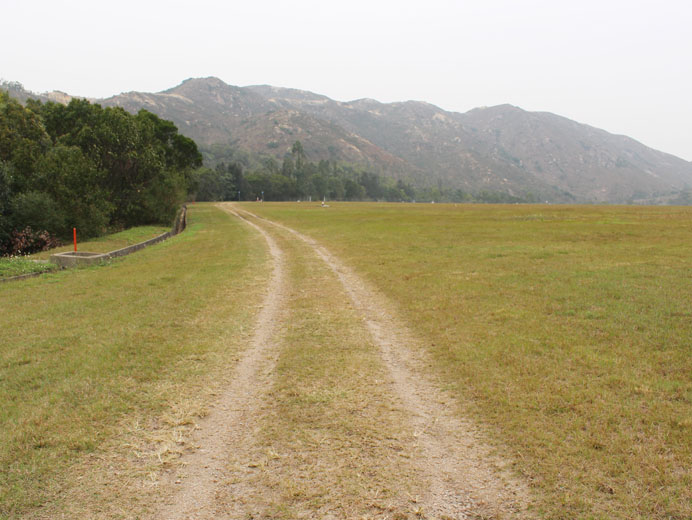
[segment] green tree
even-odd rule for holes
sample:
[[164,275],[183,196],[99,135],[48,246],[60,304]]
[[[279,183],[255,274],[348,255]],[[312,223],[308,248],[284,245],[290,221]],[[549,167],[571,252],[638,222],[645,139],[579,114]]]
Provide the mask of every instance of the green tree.
[[351,179],[347,179],[344,184],[345,188],[345,199],[350,201],[354,201],[363,200],[365,197],[365,188],[361,185]]
[[45,229],[63,236],[69,235],[71,227],[78,228],[82,237],[93,237],[104,233],[108,227],[114,207],[109,193],[103,186],[106,173],[96,167],[90,159],[83,154],[80,148],[74,146],[56,145],[37,163],[37,186],[55,202],[64,219],[64,227],[45,227],[36,229]]
[[291,153],[295,161],[299,161],[297,160],[304,161],[306,157],[302,143],[296,140],[292,146]]
[[286,154],[283,161],[281,170],[281,174],[292,179],[295,175],[295,166],[292,157]]
[[144,223],[165,222],[173,218],[177,207],[184,199],[194,181],[193,171],[202,165],[202,157],[193,141],[179,134],[174,124],[142,109],[135,117],[121,108],[103,108],[97,104],[92,104],[85,100],[72,100],[67,106],[48,102],[40,108],[48,132],[55,144],[79,147],[86,156],[90,158],[97,170],[106,172],[102,183],[114,205],[110,223],[126,226]]
[[0,254],[2,254],[8,247],[11,236],[12,224],[10,219],[11,213],[11,190],[10,188],[12,172],[12,167],[10,163],[0,160]]
[[34,230],[45,230],[52,234],[58,234],[63,233],[66,228],[66,221],[65,214],[60,210],[59,206],[48,193],[37,191],[29,191],[18,195],[11,200],[11,226],[12,230],[22,230],[28,227]]
[[383,189],[380,183],[379,176],[373,173],[367,172],[361,172],[359,179],[359,184],[361,184],[365,190],[365,193],[368,198],[375,200],[382,198],[383,194]]
[[264,194],[265,200],[271,200],[275,201],[288,200],[295,198],[295,181],[281,174],[272,174],[268,179],[268,184],[264,186]]
[[[0,91],[0,249],[7,251],[8,237],[27,226],[65,235],[71,227],[79,227],[82,236],[98,235],[109,226],[128,226],[149,223],[169,223],[197,179],[193,173],[202,163],[202,157],[193,141],[179,134],[174,124],[144,110],[133,116],[121,108],[103,108],[86,100],[74,99],[67,105],[29,101],[26,108]],[[229,194],[233,188],[234,171],[222,174],[221,194]]]
[[406,183],[400,179],[396,182],[396,187],[402,194],[401,199],[408,202],[415,199],[415,189],[410,184]]
[[328,178],[327,187],[327,195],[330,200],[343,200],[345,196],[345,189],[344,184],[341,179],[337,176],[332,176]]
[[38,160],[50,148],[50,140],[38,115],[28,110],[5,92],[0,91],[0,160],[12,165],[12,175],[10,179],[10,190],[16,193],[26,191],[33,188],[35,165]]

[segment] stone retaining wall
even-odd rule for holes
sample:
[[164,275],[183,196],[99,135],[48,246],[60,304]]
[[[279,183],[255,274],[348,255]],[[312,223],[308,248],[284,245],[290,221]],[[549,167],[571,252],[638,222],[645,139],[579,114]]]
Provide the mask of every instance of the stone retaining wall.
[[29,273],[15,276],[11,277],[0,278],[0,283],[2,283],[16,281],[41,276],[39,275],[44,274],[44,272],[36,272],[32,273]]
[[177,215],[173,226],[171,230],[151,239],[103,254],[84,252],[68,252],[51,255],[50,260],[54,263],[63,268],[95,264],[113,258],[125,256],[149,246],[163,241],[183,231],[186,227],[186,205],[183,205]]
[[[60,253],[51,255],[50,261],[61,268],[68,268],[75,267],[79,265],[89,265],[113,258],[125,256],[132,253],[149,246],[165,240],[185,230],[187,224],[186,215],[187,208],[184,204],[178,212],[173,226],[171,230],[158,236],[140,243],[106,253],[72,252]],[[15,281],[36,277],[49,271],[41,272],[31,273],[5,278],[0,278],[0,283]]]
[[[67,268],[96,263],[113,258],[124,256],[165,240],[185,230],[187,223],[186,215],[187,207],[183,205],[177,215],[173,226],[171,230],[149,240],[107,253],[70,252],[51,255],[50,261],[56,264],[61,268]],[[0,278],[0,283],[17,281],[29,278],[37,277],[49,271],[41,272],[31,273],[5,278]]]

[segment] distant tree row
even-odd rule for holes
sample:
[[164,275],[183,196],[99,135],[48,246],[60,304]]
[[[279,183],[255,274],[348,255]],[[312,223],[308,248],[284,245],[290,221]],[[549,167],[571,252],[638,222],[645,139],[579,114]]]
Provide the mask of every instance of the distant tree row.
[[316,162],[308,160],[301,143],[296,141],[281,163],[272,157],[254,157],[244,152],[218,146],[205,150],[205,161],[217,164],[214,168],[201,168],[197,173],[196,200],[203,201],[263,199],[269,201],[321,199],[354,201],[375,200],[398,202],[473,202],[496,203],[536,202],[535,196],[516,197],[502,192],[482,191],[474,194],[441,186],[434,188],[418,188],[409,183],[381,176],[354,165],[323,160]]
[[171,222],[179,205],[184,201],[195,179],[194,172],[203,162],[195,142],[179,134],[174,124],[144,110],[133,116],[121,108],[103,108],[86,100],[73,100],[67,105],[29,100],[25,107],[0,90],[0,255],[38,249],[46,238],[67,237],[75,226],[82,237],[96,236],[108,230],[144,224]]
[[196,200],[255,200],[261,198],[268,201],[321,199],[354,201],[365,200],[411,200],[414,194],[413,188],[405,182],[386,179],[352,165],[323,160],[316,162],[308,161],[301,143],[297,140],[292,147],[291,152],[285,156],[280,165],[273,157],[264,157],[254,167],[248,168],[239,160],[218,163],[214,169],[204,168],[198,172],[197,183]]

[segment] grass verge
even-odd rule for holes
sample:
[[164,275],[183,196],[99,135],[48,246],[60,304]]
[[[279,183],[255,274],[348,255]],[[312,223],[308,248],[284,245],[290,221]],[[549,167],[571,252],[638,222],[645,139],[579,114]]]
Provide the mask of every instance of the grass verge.
[[0,279],[13,277],[27,274],[47,272],[55,269],[56,266],[40,262],[35,262],[24,257],[18,257],[6,258],[0,258]]
[[204,413],[204,399],[234,360],[245,330],[249,330],[262,287],[258,280],[264,273],[265,250],[249,238],[246,228],[211,206],[197,205],[189,211],[189,229],[172,239],[105,266],[58,272],[17,284],[0,285],[3,308],[0,319],[0,447],[0,518],[55,517],[58,513],[76,518],[136,517],[142,492],[141,479],[144,472],[153,475],[185,447],[181,431],[194,425],[194,415]]
[[[115,233],[84,241],[78,241],[78,250],[99,253],[104,253],[109,252],[142,242],[160,235],[170,230],[170,227],[158,226],[139,226]],[[31,255],[28,258],[47,260],[53,254],[64,252],[73,251],[73,244],[63,246]]]
[[689,304],[692,299],[692,208],[665,207],[409,205],[387,204],[332,204],[329,209],[307,204],[252,204],[249,209],[310,234],[364,275],[395,302],[412,327],[426,340],[439,372],[466,412],[485,424],[498,447],[509,454],[542,497],[538,510],[546,518],[620,519],[688,519],[692,517],[692,323]]

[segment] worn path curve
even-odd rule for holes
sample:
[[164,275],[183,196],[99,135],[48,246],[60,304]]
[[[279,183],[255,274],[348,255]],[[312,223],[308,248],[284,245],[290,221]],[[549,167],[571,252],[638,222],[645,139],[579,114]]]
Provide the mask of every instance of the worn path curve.
[[261,223],[257,228],[269,225],[289,233],[308,245],[337,276],[368,329],[391,376],[395,391],[406,409],[422,456],[416,463],[427,479],[427,494],[421,501],[425,510],[437,518],[524,518],[528,516],[529,493],[527,485],[508,470],[506,461],[495,455],[482,439],[473,423],[459,417],[454,401],[431,382],[430,365],[420,349],[413,349],[416,339],[396,316],[386,299],[315,240],[288,227],[235,207],[236,214]]
[[[285,267],[282,251],[269,233],[252,222],[247,222],[266,240],[271,258],[272,273],[269,285],[272,289],[266,293],[249,347],[241,356],[230,383],[224,390],[215,406],[200,424],[191,444],[198,446],[197,450],[184,456],[182,461],[183,471],[170,477],[175,480],[177,490],[169,502],[161,507],[156,517],[162,520],[200,520],[220,518],[215,501],[218,488],[222,485],[228,450],[232,446],[241,446],[252,426],[256,411],[262,402],[263,392],[270,387],[271,373],[276,361],[276,354],[273,350],[273,339],[286,297]],[[231,208],[224,206],[224,210],[240,218]]]

